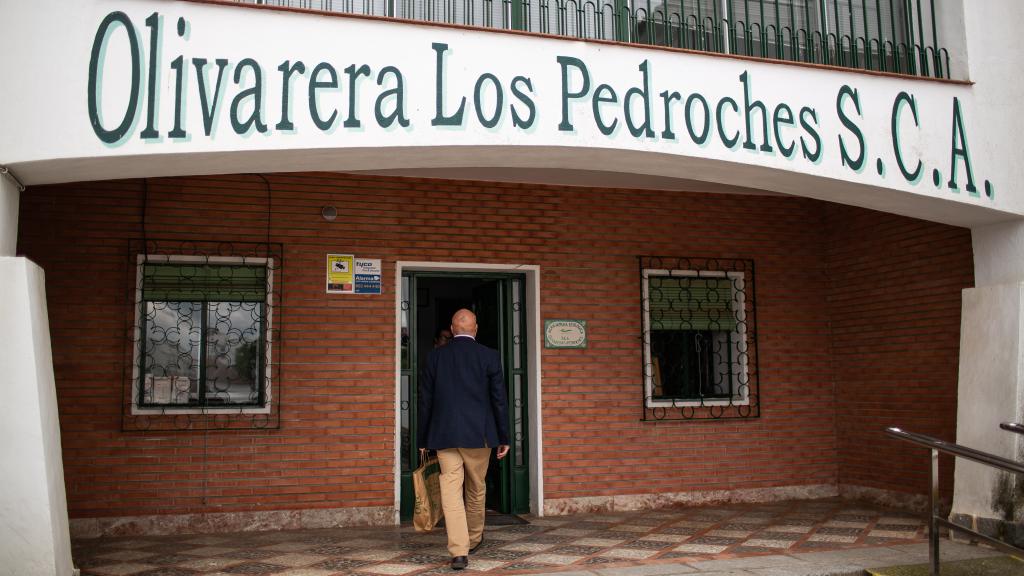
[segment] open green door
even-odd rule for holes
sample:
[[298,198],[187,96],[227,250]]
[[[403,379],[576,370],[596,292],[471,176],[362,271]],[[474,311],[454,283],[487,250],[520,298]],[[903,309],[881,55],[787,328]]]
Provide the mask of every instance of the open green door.
[[500,462],[493,457],[488,474],[487,508],[493,511],[518,514],[529,512],[528,440],[527,435],[528,409],[526,398],[525,293],[524,280],[521,275],[423,272],[403,274],[400,322],[401,326],[401,516],[403,520],[411,518],[414,499],[410,473],[419,464],[416,437],[416,392],[419,373],[432,347],[434,334],[442,327],[447,327],[452,313],[461,306],[473,310],[478,316],[478,341],[501,352],[506,382],[510,440],[510,454]]

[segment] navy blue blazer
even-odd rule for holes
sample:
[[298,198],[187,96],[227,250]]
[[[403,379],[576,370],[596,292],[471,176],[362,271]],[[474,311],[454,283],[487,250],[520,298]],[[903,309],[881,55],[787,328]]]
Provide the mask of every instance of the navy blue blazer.
[[493,447],[509,444],[506,399],[502,365],[499,353],[467,337],[456,336],[446,345],[435,349],[430,353],[420,378],[418,394],[417,434],[419,447],[432,449]]

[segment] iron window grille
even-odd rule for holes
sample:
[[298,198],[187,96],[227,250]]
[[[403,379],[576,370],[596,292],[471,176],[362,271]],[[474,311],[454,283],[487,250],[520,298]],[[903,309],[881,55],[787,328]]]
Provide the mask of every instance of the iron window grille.
[[759,417],[760,413],[757,371],[756,323],[754,289],[754,266],[751,260],[695,258],[640,257],[643,365],[642,374],[644,398],[643,420],[694,420]]
[[204,244],[150,240],[131,250],[134,285],[130,291],[133,315],[130,343],[130,371],[123,422],[125,429],[277,428],[279,416],[271,390],[279,365],[274,310],[280,303],[282,274],[280,245],[233,243]]

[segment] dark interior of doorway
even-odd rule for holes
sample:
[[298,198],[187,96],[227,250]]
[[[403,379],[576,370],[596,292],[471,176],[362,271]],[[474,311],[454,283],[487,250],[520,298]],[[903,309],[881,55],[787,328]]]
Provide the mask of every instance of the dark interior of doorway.
[[434,339],[440,329],[450,327],[452,317],[457,310],[464,308],[474,310],[478,316],[479,329],[476,338],[478,342],[493,349],[500,349],[500,326],[497,314],[499,310],[498,281],[484,278],[446,277],[421,277],[417,284],[417,324],[416,345],[421,369],[434,345]]
[[[416,328],[415,341],[418,363],[417,370],[421,371],[430,352],[434,349],[436,337],[441,329],[450,327],[452,315],[462,307],[476,312],[478,324],[477,342],[496,350],[503,351],[506,347],[504,342],[508,309],[502,290],[503,280],[490,277],[454,276],[418,277],[416,285]],[[502,500],[508,500],[507,493],[510,489],[508,475],[502,473],[503,468],[493,454],[487,477],[487,496],[488,522],[494,525],[524,522],[517,516],[500,513],[512,510],[502,510]]]

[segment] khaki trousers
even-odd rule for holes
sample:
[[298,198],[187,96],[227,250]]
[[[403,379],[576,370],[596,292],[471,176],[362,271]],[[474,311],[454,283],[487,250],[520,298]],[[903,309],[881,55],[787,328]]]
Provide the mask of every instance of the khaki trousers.
[[440,468],[440,486],[442,505],[448,539],[448,549],[451,557],[466,556],[470,548],[482,540],[485,516],[486,476],[492,448],[450,448],[437,451]]

